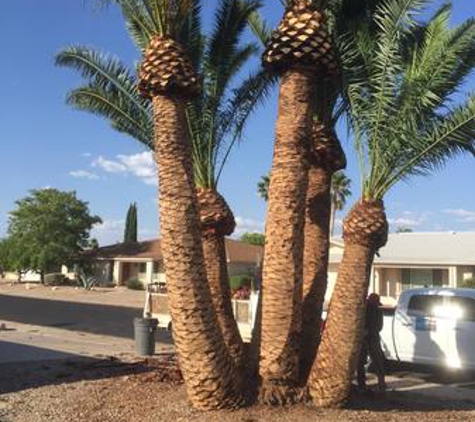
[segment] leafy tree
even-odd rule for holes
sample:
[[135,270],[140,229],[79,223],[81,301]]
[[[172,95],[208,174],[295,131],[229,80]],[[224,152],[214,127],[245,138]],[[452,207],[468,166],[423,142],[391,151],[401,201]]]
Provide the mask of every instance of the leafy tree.
[[94,225],[103,222],[98,216],[91,215],[87,203],[79,200],[74,192],[64,192],[54,189],[45,189],[41,190],[32,190],[29,196],[16,202],[16,209],[10,212],[8,234],[11,247],[11,261],[16,270],[32,270],[40,273],[43,282],[45,273],[56,270],[63,264],[68,264],[81,251],[88,246],[89,242],[90,231]]
[[354,137],[362,176],[361,197],[345,219],[343,230],[345,250],[331,302],[327,323],[310,380],[309,391],[314,403],[321,406],[340,406],[348,396],[363,330],[364,304],[368,289],[371,268],[376,252],[387,243],[388,227],[383,200],[390,189],[397,183],[414,175],[427,175],[439,168],[451,158],[462,153],[474,154],[475,126],[475,98],[470,96],[455,106],[453,94],[462,88],[467,77],[475,67],[475,20],[471,19],[452,29],[449,28],[451,7],[445,4],[426,25],[419,25],[414,17],[421,13],[427,1],[415,0],[386,0],[377,8],[374,19],[377,24],[375,33],[370,32],[368,26],[359,28],[347,35],[345,49],[342,49],[342,61],[345,65],[345,98],[350,107],[349,119]]
[[8,239],[1,239],[0,242],[0,278],[4,278],[4,272],[8,271],[12,269],[11,254],[10,247],[10,243]]
[[124,238],[124,243],[136,243],[138,239],[137,232],[137,208],[136,203],[132,203],[129,207],[127,214],[125,227]]
[[241,236],[240,240],[251,245],[264,246],[265,244],[265,235],[261,233],[248,233],[246,232]]
[[99,243],[97,239],[96,238],[92,238],[89,243],[89,248],[92,249],[98,249],[99,247]]

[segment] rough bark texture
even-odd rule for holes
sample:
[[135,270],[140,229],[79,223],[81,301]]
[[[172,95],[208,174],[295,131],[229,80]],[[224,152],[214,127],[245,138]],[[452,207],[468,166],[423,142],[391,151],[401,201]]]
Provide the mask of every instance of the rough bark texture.
[[303,272],[304,276],[303,291],[302,326],[300,349],[300,384],[305,385],[316,355],[319,339],[321,318],[327,285],[327,279],[330,237],[331,203],[331,181],[334,173],[346,167],[346,158],[333,127],[324,124],[316,120],[313,129],[309,153],[311,165],[309,172],[306,206],[304,257]]
[[203,246],[207,277],[219,325],[221,329],[228,350],[237,368],[241,370],[244,366],[244,348],[241,336],[233,313],[231,299],[231,293],[227,268],[227,262],[224,236],[213,233],[208,233],[203,236]]
[[236,225],[232,211],[223,197],[215,189],[198,188],[197,193],[200,211],[200,218],[203,237],[203,246],[207,277],[219,325],[229,352],[239,370],[244,370],[244,345],[232,310],[231,293],[228,274],[225,238],[233,233]]
[[301,384],[305,385],[316,354],[319,339],[321,320],[321,316],[327,285],[327,280],[329,249],[330,242],[329,231],[331,208],[331,198],[330,194],[331,178],[327,170],[317,167],[311,167],[309,171],[309,178],[307,194],[306,216],[304,236],[305,240],[304,252],[302,326],[300,349],[300,376]]
[[166,270],[169,304],[173,325],[173,335],[189,398],[195,407],[206,410],[237,406],[242,403],[239,375],[228,352],[217,321],[206,276],[199,216],[191,158],[191,147],[187,130],[184,99],[165,96],[155,96],[153,101],[156,130],[156,151],[160,184],[160,215],[162,238],[162,248]]
[[279,110],[269,192],[268,217],[266,229],[266,247],[263,270],[262,301],[262,328],[260,374],[262,379],[261,400],[265,403],[276,404],[294,401],[299,369],[298,349],[301,321],[303,236],[309,163],[306,157],[306,145],[309,141],[311,133],[314,95],[313,91],[314,79],[313,74],[302,71],[288,71],[282,78],[280,87]]
[[320,407],[340,407],[346,403],[355,371],[361,343],[364,320],[365,301],[369,285],[372,264],[376,251],[385,245],[387,238],[388,226],[382,202],[369,202],[365,201],[357,204],[350,212],[344,224],[344,232],[345,248],[334,292],[330,304],[326,326],[318,352],[316,361],[312,369],[308,386],[309,397],[313,404]]

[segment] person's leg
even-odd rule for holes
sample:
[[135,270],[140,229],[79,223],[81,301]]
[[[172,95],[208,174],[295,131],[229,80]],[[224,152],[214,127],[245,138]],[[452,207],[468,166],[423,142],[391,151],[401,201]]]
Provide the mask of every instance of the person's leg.
[[386,389],[385,377],[384,360],[384,354],[381,347],[381,341],[379,336],[376,336],[369,339],[368,343],[369,353],[372,363],[378,379],[378,387],[379,391],[384,392]]
[[361,347],[357,370],[357,379],[358,387],[362,390],[366,389],[366,375],[365,366],[367,362],[368,352],[367,342],[365,338]]

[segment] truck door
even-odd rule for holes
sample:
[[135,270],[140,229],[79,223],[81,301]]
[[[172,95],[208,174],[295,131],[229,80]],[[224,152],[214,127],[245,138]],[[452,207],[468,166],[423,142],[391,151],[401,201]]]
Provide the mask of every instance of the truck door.
[[475,300],[469,297],[455,296],[447,297],[447,303],[451,316],[451,324],[447,334],[449,355],[448,356],[448,364],[453,367],[467,369],[475,369]]
[[429,364],[440,364],[442,360],[445,363],[445,352],[447,345],[447,333],[445,321],[436,315],[438,310],[443,305],[444,299],[442,296],[432,295],[414,295],[410,297],[406,307],[401,308],[396,311],[394,326],[394,339],[399,359],[404,362],[409,362]]

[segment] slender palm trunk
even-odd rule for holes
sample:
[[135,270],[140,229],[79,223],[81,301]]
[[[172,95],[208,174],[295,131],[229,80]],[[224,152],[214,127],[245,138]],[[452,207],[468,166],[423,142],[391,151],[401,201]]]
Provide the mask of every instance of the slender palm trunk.
[[344,230],[345,250],[339,270],[334,292],[330,303],[327,321],[315,363],[312,369],[308,386],[310,398],[315,405],[321,407],[339,407],[345,404],[349,394],[352,381],[355,371],[360,348],[364,323],[365,300],[367,295],[372,265],[376,251],[386,243],[388,227],[383,205],[379,202],[370,202],[364,201],[358,203],[352,210],[345,221]]
[[311,166],[309,173],[309,180],[307,194],[306,216],[304,236],[305,240],[304,252],[302,326],[300,350],[300,374],[301,384],[305,385],[316,354],[319,340],[321,318],[327,285],[327,279],[329,251],[329,233],[331,201],[330,196],[330,186],[331,176],[325,168]]
[[206,276],[199,216],[191,158],[191,147],[187,130],[184,100],[173,97],[156,95],[153,99],[156,140],[156,152],[159,172],[160,190],[160,215],[162,238],[162,251],[166,268],[166,272],[170,311],[173,323],[173,335],[189,398],[195,407],[208,410],[236,406],[242,402],[239,386],[239,375],[228,352],[217,321]]
[[281,79],[279,103],[279,114],[276,129],[276,138],[269,193],[268,218],[266,229],[266,246],[263,269],[262,302],[262,329],[260,375],[262,379],[261,398],[264,403],[283,403],[295,400],[295,387],[298,382],[299,363],[298,350],[301,322],[303,241],[306,193],[308,182],[308,172],[309,166],[306,154],[306,147],[311,135],[315,79],[313,74],[302,71],[288,71]]
[[207,277],[211,292],[212,298],[218,321],[220,327],[228,350],[237,368],[243,369],[244,365],[244,348],[242,340],[232,308],[231,295],[227,265],[226,249],[225,244],[225,236],[211,232],[203,234],[203,246]]
[[334,203],[332,201],[331,206],[331,211],[330,234],[330,238],[334,236],[335,223],[336,217],[336,207]]

